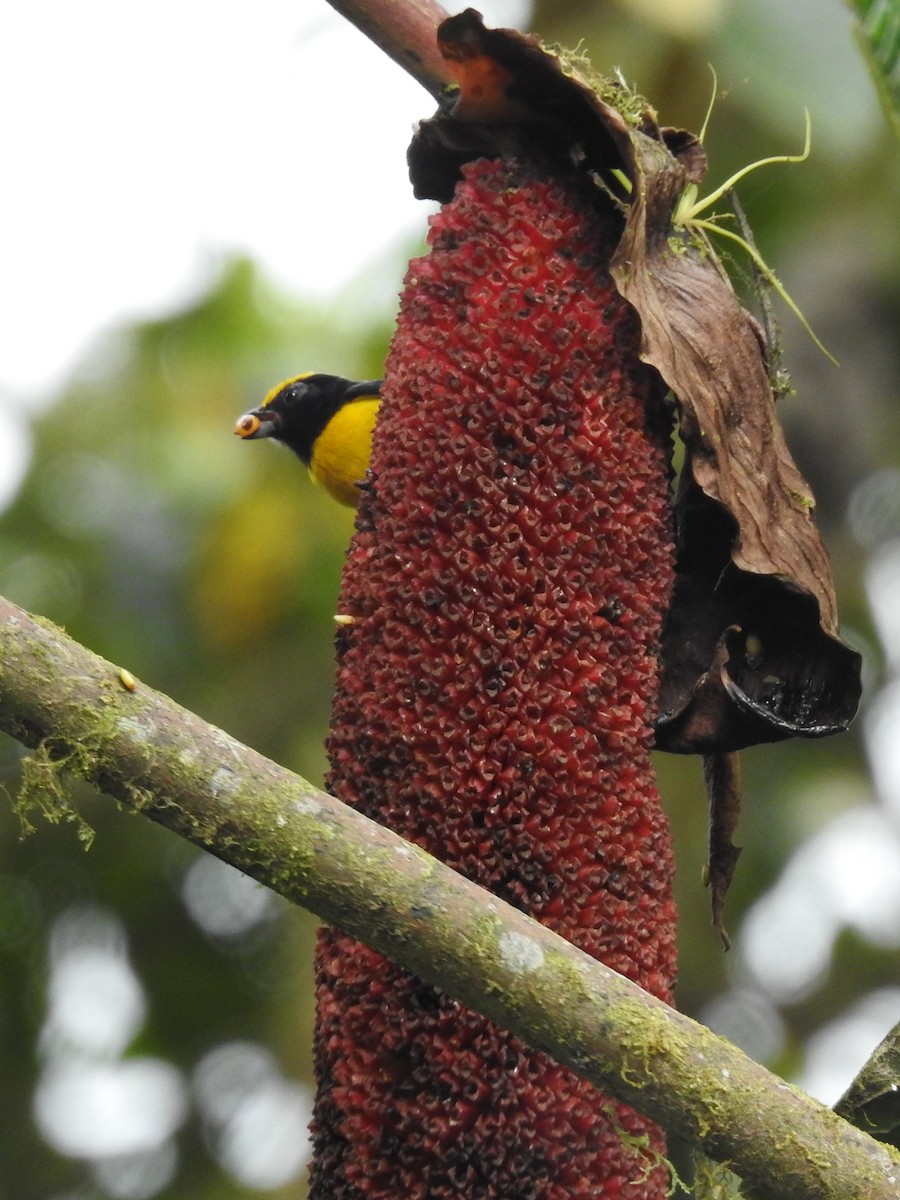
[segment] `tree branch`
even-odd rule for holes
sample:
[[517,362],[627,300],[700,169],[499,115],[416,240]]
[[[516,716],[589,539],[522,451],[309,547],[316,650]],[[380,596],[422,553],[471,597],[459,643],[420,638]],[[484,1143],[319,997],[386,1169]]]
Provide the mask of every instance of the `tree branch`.
[[500,1024],[720,1160],[768,1193],[804,1200],[896,1200],[900,1178],[900,1157],[769,1073],[703,1027],[668,1007],[532,920],[459,876],[432,858],[78,645],[55,627],[0,598],[0,727],[37,751],[27,778],[32,789],[44,783],[54,795],[60,770],[73,773],[347,931]]
[[445,65],[437,46],[436,27],[449,15],[436,0],[328,0],[332,7],[345,17],[427,89],[436,99],[440,99],[443,89],[449,81]]

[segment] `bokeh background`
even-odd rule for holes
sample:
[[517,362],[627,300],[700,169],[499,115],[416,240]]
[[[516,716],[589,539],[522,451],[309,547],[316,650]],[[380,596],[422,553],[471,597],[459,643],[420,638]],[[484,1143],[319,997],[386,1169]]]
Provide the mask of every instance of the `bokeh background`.
[[[236,441],[232,423],[276,380],[308,368],[367,378],[380,375],[406,259],[420,252],[429,208],[410,199],[403,154],[413,120],[432,111],[429,97],[319,0],[266,0],[245,10],[193,0],[126,9],[98,0],[72,7],[58,1],[2,18],[4,204],[0,360],[0,591],[282,764],[320,782],[332,676],[332,614],[352,518],[315,491],[286,451]],[[681,925],[680,1005],[830,1103],[900,1014],[900,177],[897,151],[841,0],[499,0],[482,6],[489,22],[534,30],[633,80],[669,124],[700,128],[717,69],[719,94],[707,136],[711,186],[751,160],[801,147],[804,105],[811,111],[814,150],[807,164],[760,170],[739,188],[760,247],[841,365],[832,367],[782,307],[784,355],[797,391],[781,405],[795,455],[818,495],[820,520],[834,557],[845,636],[865,655],[865,706],[851,733],[824,743],[786,743],[745,753],[744,849],[727,912],[735,947],[722,956],[700,882],[707,817],[698,761],[659,756],[660,782],[676,837]],[[228,1200],[256,1195],[302,1198],[310,1097],[312,920],[237,873],[84,787],[72,785],[79,812],[96,834],[87,852],[73,823],[40,826],[25,840],[9,802],[0,807],[0,1193],[21,1200]],[[10,801],[17,793],[21,747],[1,739],[0,774]]]

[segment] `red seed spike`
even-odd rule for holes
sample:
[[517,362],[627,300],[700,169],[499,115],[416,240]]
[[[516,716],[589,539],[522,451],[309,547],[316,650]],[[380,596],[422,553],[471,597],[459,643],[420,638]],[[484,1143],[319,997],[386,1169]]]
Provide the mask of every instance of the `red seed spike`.
[[[507,163],[481,161],[468,167],[454,200],[432,220],[429,255],[410,264],[374,439],[371,489],[364,494],[343,581],[339,610],[361,615],[343,631],[330,741],[331,787],[342,799],[403,834],[667,1000],[676,974],[670,844],[649,761],[660,629],[672,582],[667,443],[657,412],[659,382],[641,362],[639,322],[611,285],[607,260],[619,233],[616,215],[588,208],[575,189]],[[312,1200],[463,1200],[478,1197],[555,1200],[586,1196],[656,1200],[666,1194],[667,1176],[635,1143],[646,1135],[651,1155],[664,1152],[663,1136],[650,1123],[334,929],[319,941],[316,1118]]]

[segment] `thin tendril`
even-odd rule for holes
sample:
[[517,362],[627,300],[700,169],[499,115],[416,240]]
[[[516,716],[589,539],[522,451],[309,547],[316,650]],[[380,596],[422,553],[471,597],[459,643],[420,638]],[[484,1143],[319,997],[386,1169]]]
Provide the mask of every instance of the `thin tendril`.
[[751,258],[769,284],[789,307],[816,345],[834,365],[839,366],[838,362],[823,344],[814,332],[799,308],[775,274],[765,262],[757,250],[742,237],[732,231],[715,224],[714,220],[692,219],[691,224],[704,230],[709,233],[724,237],[738,244]]
[[804,150],[798,155],[781,155],[768,157],[750,164],[735,173],[719,187],[708,196],[692,205],[684,211],[675,215],[680,224],[694,222],[698,215],[703,212],[716,202],[738,182],[751,172],[763,166],[781,163],[797,163],[805,161],[809,155],[811,147],[811,120],[809,110],[804,108],[806,122]]
[[706,134],[715,104],[717,97],[717,74],[712,64],[708,64],[710,70],[713,78],[713,88],[707,109],[698,138],[701,145],[705,142]]

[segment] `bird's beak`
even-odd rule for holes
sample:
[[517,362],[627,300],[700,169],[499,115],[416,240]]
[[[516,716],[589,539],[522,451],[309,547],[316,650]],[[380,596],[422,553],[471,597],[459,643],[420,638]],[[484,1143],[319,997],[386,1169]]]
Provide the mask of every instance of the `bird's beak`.
[[246,440],[276,436],[280,426],[280,420],[277,413],[265,408],[260,408],[249,411],[241,416],[236,423],[234,432],[238,436]]

